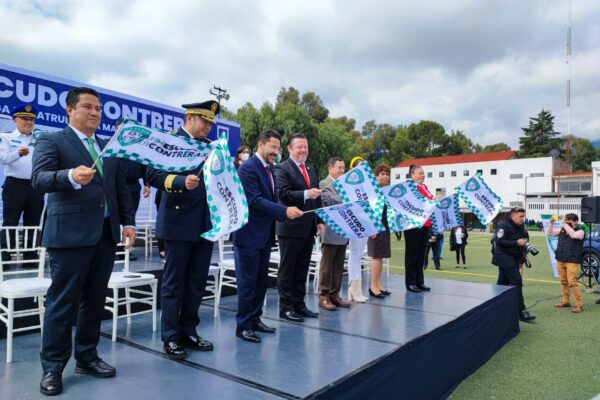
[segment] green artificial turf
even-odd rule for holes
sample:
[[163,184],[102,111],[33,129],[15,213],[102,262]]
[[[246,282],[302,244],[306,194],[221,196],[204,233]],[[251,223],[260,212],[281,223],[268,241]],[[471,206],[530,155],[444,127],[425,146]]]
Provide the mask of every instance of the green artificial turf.
[[[521,323],[521,332],[498,352],[484,365],[460,384],[450,398],[454,400],[472,399],[591,399],[600,392],[600,305],[594,304],[599,294],[582,290],[584,313],[574,315],[569,308],[558,309],[552,306],[561,300],[561,289],[557,279],[553,277],[548,253],[543,236],[531,236],[531,243],[539,248],[541,254],[531,258],[533,268],[524,270],[524,294],[526,306],[538,318],[531,324]],[[441,271],[435,271],[431,260],[424,278],[447,279],[487,283],[496,283],[497,268],[491,265],[490,234],[475,234],[470,235],[466,249],[467,269],[455,269],[455,253],[449,251],[449,237],[446,233]],[[392,247],[391,272],[404,274],[404,240],[398,242],[392,234]]]

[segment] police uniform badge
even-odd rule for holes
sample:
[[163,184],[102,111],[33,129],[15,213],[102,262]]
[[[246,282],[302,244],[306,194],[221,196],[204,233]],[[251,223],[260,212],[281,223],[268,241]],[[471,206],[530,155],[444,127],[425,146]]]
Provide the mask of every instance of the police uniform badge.
[[502,238],[504,234],[504,229],[500,228],[502,229],[498,229],[496,236],[499,238]]

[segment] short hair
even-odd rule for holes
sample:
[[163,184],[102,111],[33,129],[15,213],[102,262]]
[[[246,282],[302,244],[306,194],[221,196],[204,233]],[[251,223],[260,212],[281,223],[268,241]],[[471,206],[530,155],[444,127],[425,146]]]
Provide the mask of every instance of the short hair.
[[333,156],[335,157],[331,157],[328,161],[327,166],[328,169],[332,167],[338,162],[342,161],[343,163],[343,159],[341,157]]
[[391,172],[391,168],[386,164],[380,164],[376,166],[374,172],[375,176],[377,176],[382,172],[387,172],[389,175]]
[[66,105],[75,108],[77,103],[79,102],[79,98],[81,94],[89,94],[94,96],[100,100],[100,97],[97,91],[91,88],[85,87],[77,87],[70,90],[67,95],[66,100]]
[[526,212],[525,208],[521,207],[513,207],[510,211],[510,213],[511,215],[519,213],[524,213]]
[[281,141],[281,135],[276,131],[271,129],[267,129],[259,134],[258,141],[263,143],[264,144],[268,142],[271,138],[275,138]]
[[578,222],[579,220],[577,215],[573,213],[569,213],[565,215],[565,220],[574,221],[574,222]]
[[413,164],[409,166],[409,175],[412,176],[414,172],[418,169],[422,169],[421,165]]
[[236,156],[240,154],[246,150],[251,151],[250,147],[245,145],[240,145],[242,146],[239,146],[236,152]]
[[292,143],[294,139],[307,139],[305,135],[301,133],[293,133],[289,138],[287,142],[287,146],[290,146]]

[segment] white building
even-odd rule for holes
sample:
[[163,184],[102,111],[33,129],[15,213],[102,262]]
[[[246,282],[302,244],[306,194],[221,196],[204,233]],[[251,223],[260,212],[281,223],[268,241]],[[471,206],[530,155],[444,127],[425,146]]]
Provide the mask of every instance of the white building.
[[[426,175],[425,183],[433,194],[450,194],[456,187],[475,174],[481,173],[486,182],[504,201],[504,212],[515,206],[526,207],[528,219],[539,221],[542,214],[563,214],[571,212],[579,215],[581,198],[591,194],[591,173],[571,173],[571,164],[549,157],[519,159],[515,151],[501,152],[485,153],[406,160],[392,169],[391,183],[396,183],[408,179],[408,170],[411,164],[422,165]],[[475,219],[463,203],[461,208],[465,215],[466,225]],[[600,176],[600,161],[596,167]]]

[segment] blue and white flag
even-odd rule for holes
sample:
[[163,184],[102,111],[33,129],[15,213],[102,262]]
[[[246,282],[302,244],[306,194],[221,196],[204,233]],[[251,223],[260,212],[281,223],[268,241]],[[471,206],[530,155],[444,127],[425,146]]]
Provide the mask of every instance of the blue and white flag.
[[503,206],[503,201],[485,182],[480,174],[477,174],[456,188],[457,192],[466,204],[485,226],[492,221],[501,210]]
[[435,202],[425,197],[419,192],[415,183],[410,179],[400,183],[388,186],[383,188],[384,197],[388,204],[393,208],[393,212],[390,217],[390,213],[388,210],[388,222],[392,222],[390,225],[390,230],[399,231],[422,227],[429,218],[435,206]]
[[459,195],[456,193],[436,201],[436,204],[430,217],[432,224],[432,230],[436,235],[457,226],[462,226],[463,222],[459,206]]
[[213,142],[214,147],[202,168],[207,195],[207,202],[209,207],[212,229],[202,234],[203,238],[214,242],[223,236],[240,229],[248,222],[249,212],[246,196],[229,151],[226,139],[223,136],[220,140]]
[[115,157],[127,159],[161,170],[169,172],[179,172],[193,170],[206,160],[212,148],[212,144],[199,141],[144,126],[130,120],[126,120],[104,148],[101,157]]
[[325,223],[330,229],[339,235],[346,238],[367,238],[385,230],[384,226],[381,222],[381,217],[378,217],[367,201],[356,201],[313,210]]
[[373,171],[367,162],[362,163],[341,176],[332,183],[333,187],[345,203],[349,203],[359,201],[367,201],[381,221],[384,202],[382,190],[377,181]]

